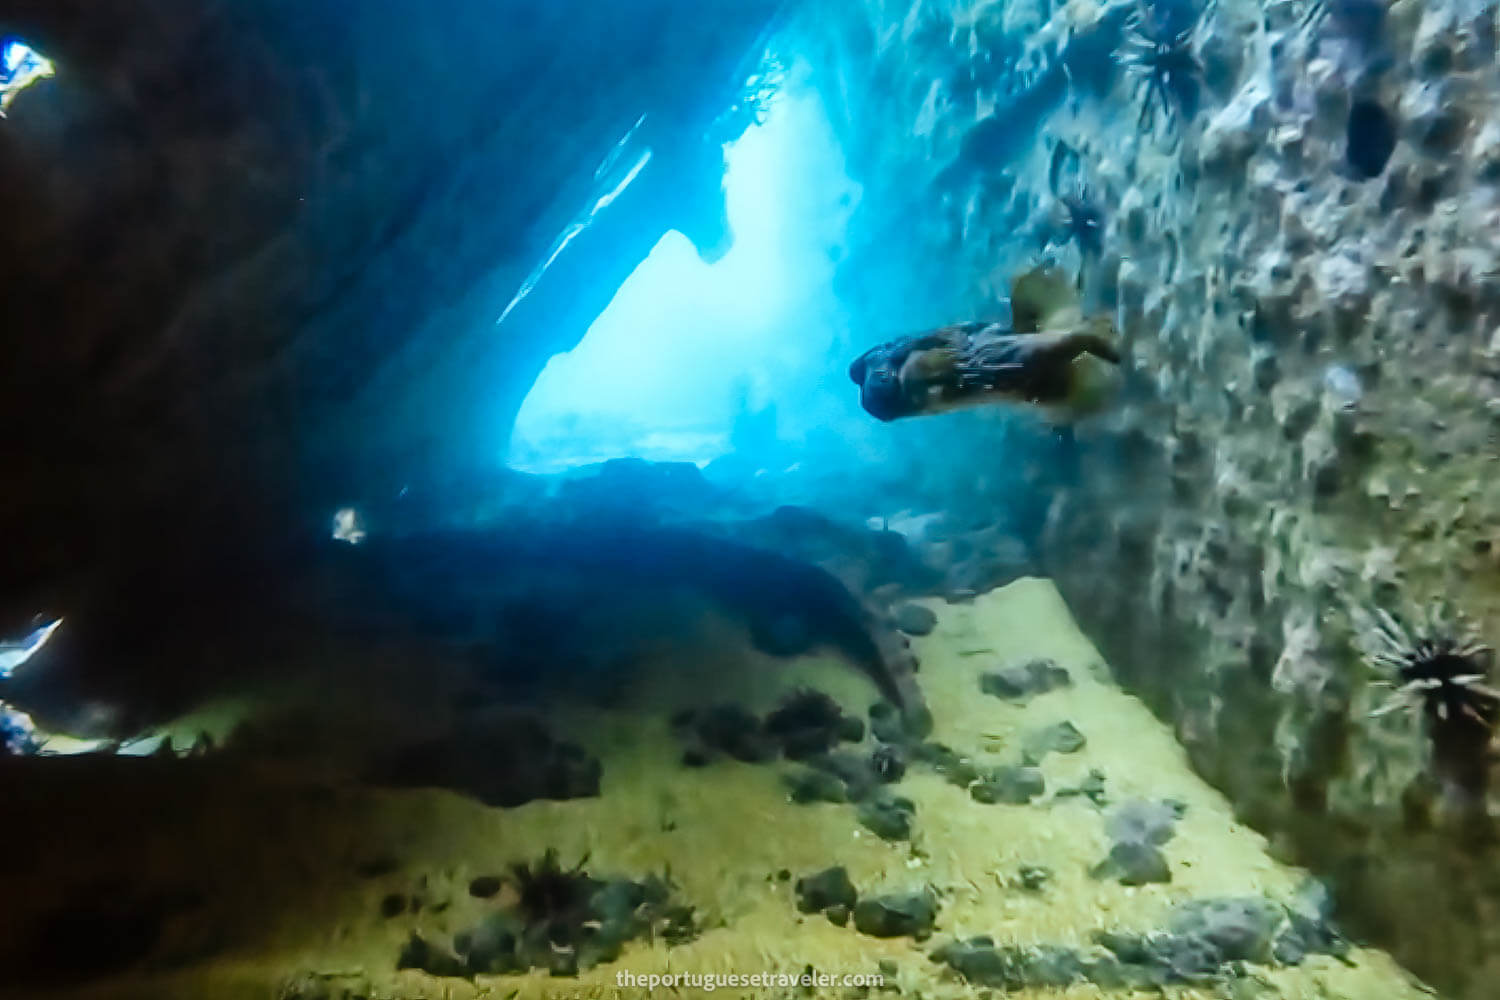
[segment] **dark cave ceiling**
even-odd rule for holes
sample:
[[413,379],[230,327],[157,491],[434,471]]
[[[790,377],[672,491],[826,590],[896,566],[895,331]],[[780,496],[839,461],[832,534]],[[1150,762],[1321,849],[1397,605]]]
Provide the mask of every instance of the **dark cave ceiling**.
[[[698,0],[530,0],[385,0],[377,5],[346,0],[0,0],[0,32],[25,39],[56,62],[58,75],[20,96],[0,129],[0,206],[8,223],[2,274],[8,324],[0,396],[6,489],[0,503],[10,565],[0,592],[0,625],[14,621],[43,597],[111,567],[187,556],[223,562],[225,548],[274,550],[279,536],[323,527],[335,503],[495,458],[524,395],[551,353],[571,346],[665,230],[682,229],[710,256],[725,245],[721,153],[703,134],[733,101],[762,48],[782,0],[718,0],[708,17]],[[600,163],[642,117],[651,164],[601,219],[570,246],[500,327],[495,322],[571,221],[598,196]]]

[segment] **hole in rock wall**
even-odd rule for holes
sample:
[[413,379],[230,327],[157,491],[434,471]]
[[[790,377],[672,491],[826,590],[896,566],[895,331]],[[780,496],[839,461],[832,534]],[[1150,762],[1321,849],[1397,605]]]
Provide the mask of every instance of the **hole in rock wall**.
[[1374,179],[1382,174],[1394,150],[1396,142],[1396,126],[1390,114],[1379,104],[1370,100],[1355,101],[1351,108],[1347,128],[1347,163],[1361,179]]
[[19,39],[11,38],[0,42],[0,117],[8,112],[15,97],[27,87],[39,81],[55,75],[55,67],[53,63]]
[[703,464],[732,452],[760,463],[773,461],[784,445],[804,441],[809,434],[869,433],[845,374],[850,353],[841,309],[831,292],[846,224],[858,198],[820,101],[807,88],[789,84],[772,101],[765,119],[726,147],[725,195],[734,244],[717,262],[707,264],[684,235],[669,231],[620,289],[575,350],[552,358],[525,401],[511,437],[510,465],[529,472],[550,472],[622,456]]

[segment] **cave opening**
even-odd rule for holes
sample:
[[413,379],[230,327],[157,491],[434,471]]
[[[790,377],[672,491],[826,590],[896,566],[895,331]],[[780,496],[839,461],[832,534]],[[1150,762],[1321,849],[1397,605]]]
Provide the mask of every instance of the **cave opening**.
[[55,75],[56,69],[52,62],[21,39],[12,37],[0,42],[0,117],[4,117],[9,110],[15,98],[29,86]]
[[761,120],[724,146],[724,194],[731,244],[717,253],[705,251],[679,229],[668,231],[622,285],[576,348],[552,357],[522,404],[510,442],[509,464],[526,472],[552,472],[618,457],[705,463],[730,456],[757,465],[783,458],[811,432],[855,424],[859,415],[843,382],[846,348],[843,312],[832,291],[846,225],[859,197],[818,96],[802,80],[793,78],[772,97]]

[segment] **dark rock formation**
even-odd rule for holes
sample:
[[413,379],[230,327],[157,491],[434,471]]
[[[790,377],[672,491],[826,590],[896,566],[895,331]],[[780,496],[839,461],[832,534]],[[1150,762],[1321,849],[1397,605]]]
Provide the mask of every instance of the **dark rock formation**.
[[876,937],[912,937],[917,940],[923,940],[932,934],[937,914],[937,902],[930,890],[905,894],[889,894],[863,898],[853,908],[853,918],[856,929],[862,933]]
[[460,729],[443,737],[396,749],[367,773],[369,781],[395,787],[443,787],[467,794],[489,805],[511,808],[537,799],[563,800],[599,795],[601,764],[576,745],[555,740],[540,722],[524,716],[500,723],[489,722]]
[[[253,567],[232,563],[186,571],[175,565],[142,568],[106,602],[69,617],[47,645],[3,684],[5,699],[36,715],[43,727],[85,735],[127,736],[151,722],[171,717],[213,693],[249,683],[314,643],[419,639],[472,658],[488,680],[527,693],[557,674],[555,665],[589,653],[573,625],[591,601],[621,606],[645,593],[686,589],[745,622],[752,638],[784,655],[831,647],[869,675],[884,696],[901,707],[902,725],[922,733],[932,723],[913,675],[916,663],[904,641],[876,610],[827,572],[800,560],[685,527],[664,527],[558,503],[530,503],[490,528],[372,535],[356,546],[326,540]],[[819,753],[831,737],[858,738],[859,719],[840,717],[832,734],[816,731],[800,752]],[[607,701],[610,675],[568,678],[573,691]],[[200,665],[211,658],[217,669],[205,673]]]
[[[994,309],[1040,243],[1075,270],[1085,294],[1118,310],[1133,367],[1116,417],[1077,430],[1082,459],[1071,473],[1051,462],[1009,490],[965,471],[969,493],[1013,517],[1021,494],[1038,498],[1036,557],[1124,685],[1173,726],[1200,771],[1234,801],[1238,813],[1328,876],[1353,910],[1349,920],[1446,994],[1486,998],[1496,974],[1500,935],[1471,915],[1488,907],[1497,855],[1468,845],[1481,811],[1474,795],[1443,796],[1430,744],[1408,716],[1370,717],[1381,699],[1357,650],[1353,609],[1371,604],[1399,613],[1440,596],[1492,633],[1500,607],[1494,583],[1500,498],[1492,472],[1500,299],[1495,292],[1500,126],[1494,113],[1496,32],[1493,4],[1342,1],[1131,3],[1053,5],[1050,19],[1030,32],[1006,32],[1002,18],[923,7],[927,21],[866,3],[827,20],[825,89],[866,195],[852,224],[842,288],[858,328],[922,327]],[[1141,131],[1132,77],[1119,67],[1129,16],[1170,7],[1173,23],[1148,26],[1159,39],[1197,21],[1192,55],[1201,66],[1195,116],[1186,105],[1173,137]],[[1098,256],[1036,235],[1055,232],[1056,148],[1069,173],[1110,194]],[[1025,434],[948,425],[966,454],[1006,454]],[[1060,60],[1073,83],[1066,99],[1041,105],[1028,99]],[[931,162],[963,164],[927,185]]]
[[798,909],[804,913],[816,913],[835,907],[853,908],[857,901],[857,892],[849,878],[846,870],[841,866],[835,866],[820,872],[800,878],[795,883]]
[[204,902],[200,893],[189,889],[164,890],[122,885],[94,885],[73,892],[66,904],[48,907],[36,915],[23,939],[6,943],[7,981],[12,988],[81,984],[128,969],[147,957],[157,947],[167,921],[189,914]]
[[[273,0],[244,5],[201,0],[19,2],[0,10],[0,24],[58,62],[59,74],[19,95],[6,122],[0,203],[12,233],[2,272],[11,317],[0,394],[8,493],[0,518],[9,546],[0,622],[114,586],[141,564],[190,560],[200,571],[277,546],[277,538],[322,524],[345,496],[393,493],[412,478],[491,461],[530,382],[553,352],[572,347],[623,278],[668,229],[681,229],[710,257],[726,245],[719,145],[735,121],[714,119],[736,103],[779,2],[752,0],[709,11],[683,0],[652,0],[637,6],[459,0],[440,9],[412,0],[349,9]],[[613,188],[647,148],[652,161],[495,326],[567,226]]]

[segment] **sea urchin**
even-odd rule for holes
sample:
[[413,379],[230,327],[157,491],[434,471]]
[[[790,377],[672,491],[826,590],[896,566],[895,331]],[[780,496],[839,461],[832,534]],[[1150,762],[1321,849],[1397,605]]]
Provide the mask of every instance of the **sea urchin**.
[[1072,190],[1056,197],[1061,209],[1062,231],[1066,239],[1077,242],[1080,251],[1084,256],[1098,255],[1102,249],[1105,224],[1103,208],[1088,186],[1080,182]]
[[1370,715],[1383,716],[1403,709],[1420,712],[1427,737],[1431,741],[1433,772],[1475,798],[1483,795],[1487,787],[1492,741],[1500,715],[1500,692],[1489,684],[1494,652],[1473,633],[1448,619],[1440,608],[1432,608],[1414,628],[1408,628],[1384,611],[1376,611],[1374,622],[1365,630],[1366,653],[1370,664],[1391,678],[1375,683],[1394,689],[1394,694]]
[[[1202,14],[1186,27],[1177,29],[1148,14],[1136,13],[1126,24],[1126,44],[1118,59],[1127,70],[1139,78],[1138,89],[1141,106],[1137,129],[1146,132],[1154,125],[1158,106],[1169,127],[1179,118],[1189,118],[1197,111],[1203,68],[1193,50],[1193,42]],[[1213,8],[1211,3],[1204,14]]]
[[1494,652],[1473,633],[1458,630],[1435,608],[1417,630],[1409,630],[1387,612],[1377,611],[1369,652],[1370,662],[1395,678],[1377,683],[1394,688],[1395,694],[1371,715],[1381,716],[1401,709],[1421,708],[1429,724],[1444,725],[1465,720],[1492,727],[1500,716],[1500,692],[1488,685]]

